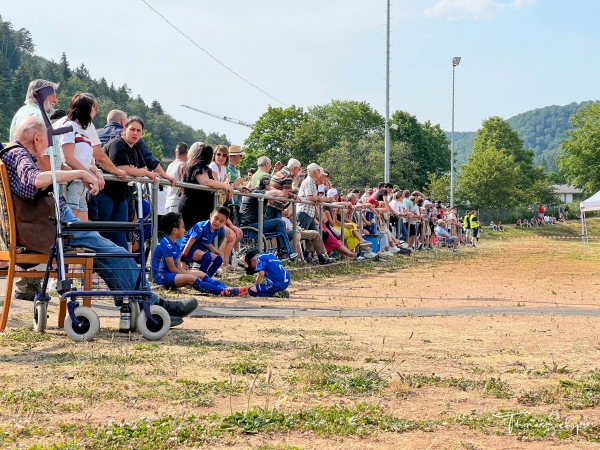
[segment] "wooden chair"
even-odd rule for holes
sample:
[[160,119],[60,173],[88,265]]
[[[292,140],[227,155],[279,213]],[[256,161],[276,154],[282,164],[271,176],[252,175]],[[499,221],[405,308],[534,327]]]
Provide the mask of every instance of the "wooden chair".
[[[0,260],[8,263],[7,267],[0,270],[0,276],[6,276],[6,283],[4,303],[0,320],[0,332],[4,331],[7,323],[11,300],[13,285],[15,276],[22,278],[41,278],[45,277],[45,271],[39,270],[17,271],[16,265],[38,265],[47,263],[49,255],[37,253],[25,253],[27,250],[17,244],[16,221],[13,206],[13,201],[6,167],[0,159]],[[79,278],[83,279],[85,290],[92,290],[93,257],[69,257],[69,263],[81,266],[84,270],[79,273],[67,270],[67,278]],[[58,326],[63,328],[66,311],[65,302],[59,302],[59,309]],[[82,302],[86,306],[91,306],[91,299],[87,298]],[[52,271],[49,276],[56,278],[58,272]]]

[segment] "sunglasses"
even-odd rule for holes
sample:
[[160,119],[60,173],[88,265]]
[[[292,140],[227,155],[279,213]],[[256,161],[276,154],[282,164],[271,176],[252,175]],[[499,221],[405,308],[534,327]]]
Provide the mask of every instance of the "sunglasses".
[[222,153],[216,153],[216,156],[219,157],[227,157],[227,155]]

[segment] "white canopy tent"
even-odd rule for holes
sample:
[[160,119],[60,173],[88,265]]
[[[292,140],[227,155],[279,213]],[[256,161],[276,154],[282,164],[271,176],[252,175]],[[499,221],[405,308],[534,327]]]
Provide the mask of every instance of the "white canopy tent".
[[593,211],[600,210],[600,191],[589,198],[581,202],[580,203],[581,220],[582,228],[582,239],[587,240],[587,231],[585,215],[586,211]]

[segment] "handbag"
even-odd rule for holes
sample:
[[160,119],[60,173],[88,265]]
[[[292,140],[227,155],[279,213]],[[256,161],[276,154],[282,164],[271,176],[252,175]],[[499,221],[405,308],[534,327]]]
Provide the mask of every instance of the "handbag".
[[[48,253],[51,246],[55,244],[56,236],[56,227],[50,224],[52,219],[56,220],[55,198],[49,196],[51,189],[45,191],[39,190],[35,197],[32,199],[23,198],[16,195],[12,195],[16,226],[17,236],[17,243],[27,248],[27,249],[41,253]],[[3,149],[0,153],[0,157],[10,150],[22,147],[18,145],[14,145]]]

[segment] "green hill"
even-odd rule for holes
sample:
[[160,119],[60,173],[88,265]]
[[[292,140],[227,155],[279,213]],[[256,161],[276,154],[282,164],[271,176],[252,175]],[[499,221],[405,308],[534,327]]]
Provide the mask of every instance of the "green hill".
[[[517,131],[524,142],[525,148],[534,149],[534,166],[540,165],[548,172],[554,172],[558,170],[556,161],[557,157],[561,152],[560,145],[566,130],[570,129],[570,119],[581,107],[594,102],[592,101],[573,103],[563,106],[553,105],[528,111],[512,117],[507,120],[513,129]],[[454,136],[458,167],[465,163],[472,150],[476,132],[455,132]],[[449,140],[451,133],[447,133]]]
[[104,126],[108,112],[113,109],[120,109],[131,115],[138,115],[144,119],[145,127],[152,135],[145,137],[150,147],[167,157],[172,157],[177,143],[185,142],[189,145],[198,140],[212,145],[223,144],[230,145],[226,135],[215,133],[207,133],[200,129],[195,129],[175,119],[165,112],[157,100],[152,101],[149,106],[140,96],[134,98],[127,84],[116,88],[104,78],[94,79],[83,64],[75,69],[70,67],[67,56],[63,53],[59,62],[40,57],[34,54],[35,47],[29,31],[25,29],[14,30],[10,22],[4,21],[0,18],[0,41],[2,45],[0,53],[0,142],[7,142],[13,115],[23,104],[28,84],[33,79],[41,78],[60,83],[58,92],[59,108],[67,109],[71,97],[78,92],[88,92],[93,94],[99,102],[98,114],[93,122],[98,129]]

